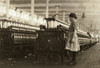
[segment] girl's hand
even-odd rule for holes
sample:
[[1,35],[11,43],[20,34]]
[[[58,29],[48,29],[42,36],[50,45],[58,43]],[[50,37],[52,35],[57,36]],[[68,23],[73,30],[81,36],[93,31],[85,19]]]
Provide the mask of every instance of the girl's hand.
[[74,39],[73,39],[68,42],[72,43],[74,42]]

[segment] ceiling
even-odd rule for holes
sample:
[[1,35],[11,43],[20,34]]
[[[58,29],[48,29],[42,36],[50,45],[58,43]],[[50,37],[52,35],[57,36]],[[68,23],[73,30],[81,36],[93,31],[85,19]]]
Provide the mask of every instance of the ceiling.
[[[51,17],[56,14],[56,6],[59,6],[59,19],[62,20],[63,18],[63,11],[67,10],[66,11],[66,21],[68,20],[67,17],[68,19],[68,14],[72,12],[76,13],[76,15],[77,15],[80,22],[85,23],[86,26],[90,27],[91,24],[93,24],[93,28],[97,28],[95,29],[100,30],[99,26],[97,25],[100,25],[100,7],[99,3],[100,5],[100,0],[49,0],[49,17]],[[31,0],[10,0],[11,7],[15,7],[23,11],[30,12],[31,12]],[[46,15],[46,0],[34,0],[35,2],[34,6],[34,10],[35,14],[39,15],[37,16],[41,16],[45,17]],[[3,0],[0,0],[0,1],[5,3],[7,1]],[[84,22],[81,17],[83,16],[84,18]]]

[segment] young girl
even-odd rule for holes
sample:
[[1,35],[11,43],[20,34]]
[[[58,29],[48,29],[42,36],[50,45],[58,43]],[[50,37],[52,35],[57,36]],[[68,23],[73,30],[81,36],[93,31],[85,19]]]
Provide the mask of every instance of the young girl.
[[68,34],[66,43],[65,48],[67,50],[69,50],[70,54],[69,52],[70,61],[68,63],[69,65],[73,65],[77,64],[76,59],[76,53],[80,50],[80,46],[78,40],[77,32],[78,30],[78,26],[79,28],[78,23],[76,19],[77,19],[77,18],[75,13],[70,13],[69,15],[70,25],[68,30]]

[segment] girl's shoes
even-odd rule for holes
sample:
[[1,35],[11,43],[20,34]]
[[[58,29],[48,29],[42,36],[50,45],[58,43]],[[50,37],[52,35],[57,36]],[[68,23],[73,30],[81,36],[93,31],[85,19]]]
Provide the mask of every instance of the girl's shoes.
[[78,63],[75,61],[71,61],[73,62],[68,62],[67,65],[72,65],[70,66],[75,65]]

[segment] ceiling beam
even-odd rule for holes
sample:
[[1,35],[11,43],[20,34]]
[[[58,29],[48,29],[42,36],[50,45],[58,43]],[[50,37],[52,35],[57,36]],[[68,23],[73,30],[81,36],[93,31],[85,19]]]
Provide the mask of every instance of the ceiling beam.
[[[71,13],[69,12],[81,13],[85,12],[86,13],[94,13],[92,14],[96,13],[96,14],[100,12],[100,9],[95,10],[93,9],[89,9],[87,10],[79,8],[81,9],[77,8],[70,9],[72,8],[66,8],[66,12],[67,12]],[[41,9],[35,9],[35,13],[36,11],[39,12],[37,11],[45,12],[46,10],[47,9],[43,9],[39,8]],[[18,8],[22,11],[30,12],[30,9],[22,9]],[[54,11],[55,13],[56,9],[55,8],[52,8],[48,10],[52,12]],[[65,8],[59,8],[59,12],[62,12],[64,9]]]
[[[88,13],[84,14],[87,15],[90,16],[88,15],[93,16],[100,16],[100,14],[94,13]],[[45,12],[35,12],[38,14],[45,14]],[[78,13],[77,11],[76,15],[82,15],[84,13]],[[59,15],[63,15],[63,12],[59,12]],[[49,12],[49,14],[55,14],[57,13],[53,13]],[[66,15],[70,14],[68,13],[67,11]],[[71,11],[70,13],[72,13]]]
[[[92,19],[96,20],[100,20],[100,16],[96,15],[88,15],[87,14],[86,19],[92,20]],[[43,14],[35,13],[39,16],[41,16],[45,17],[45,14]],[[79,15],[78,13],[77,17],[80,18],[81,18],[82,15],[81,14]],[[49,17],[51,17],[56,14],[49,14]],[[64,17],[61,15],[57,16],[60,17]],[[68,17],[67,14],[66,17]]]
[[[88,17],[100,18],[100,15],[96,14],[86,14],[87,18]],[[81,16],[82,16],[82,13],[76,13],[76,15]],[[45,15],[45,13],[35,13],[41,15]],[[57,13],[49,13],[49,15],[55,15]],[[63,16],[63,13],[59,13],[59,16]],[[65,15],[68,16],[67,14],[70,14],[68,13]]]
[[[83,6],[87,7],[88,6],[92,6],[94,4],[92,3],[77,3],[71,2],[73,3],[64,2],[66,3],[50,3],[50,6],[54,6],[58,5],[63,6],[73,6],[78,7]],[[30,7],[32,5],[30,4],[23,4],[25,3],[21,4],[23,3],[19,4],[13,4],[12,2],[12,6],[19,7]],[[36,3],[35,6],[40,6],[45,7],[46,5],[46,3]],[[98,5],[100,4],[100,3],[94,3]]]
[[[73,10],[74,11],[69,10],[67,11],[66,9],[66,14],[68,14],[72,12],[76,13],[76,14],[80,13],[78,14],[83,14],[83,12],[86,14],[84,15],[100,15],[100,14],[97,13],[100,13],[100,11],[96,13],[95,13],[91,11],[84,12],[85,11],[79,11]],[[44,11],[36,10],[35,8],[35,13],[45,13],[45,9]],[[49,11],[49,13],[56,13],[56,11]],[[59,13],[64,13],[61,11],[59,11]],[[28,12],[30,12],[29,10]]]
[[[93,2],[97,3],[99,1],[95,1],[83,0],[50,0],[50,3],[66,3],[64,2],[69,3],[73,3],[71,2],[76,3],[82,3],[86,2],[95,3]],[[32,0],[9,0],[13,3],[18,2],[24,2],[22,1],[30,2]],[[39,0],[35,0],[35,3],[39,3],[43,2],[41,3],[46,3],[46,0],[41,0],[43,1]],[[1,0],[3,1],[5,0]]]
[[[81,9],[79,8],[83,9],[81,8],[85,9],[85,7],[83,6],[78,7],[72,6],[59,6],[59,8],[77,8]],[[15,6],[15,7],[23,9],[27,9],[25,8],[30,9],[31,7],[30,6],[24,7],[19,6],[21,7],[19,7]],[[35,6],[35,8],[38,8],[41,9],[39,8],[44,9],[47,7],[45,6]],[[56,8],[56,6],[49,6],[49,8]],[[13,6],[12,4],[11,6]]]
[[[60,2],[88,2],[85,0],[53,0],[49,2],[57,2],[55,3]],[[9,0],[13,2],[14,1],[14,2],[17,1],[26,1],[26,0],[11,0]],[[37,2],[41,3],[41,0],[35,0],[35,2]],[[42,2],[46,2],[46,0],[42,0]],[[27,1],[29,1],[31,0],[27,0]]]
[[[66,11],[83,11],[83,9],[78,9],[78,8],[76,9],[67,8]],[[46,9],[42,9],[40,8],[40,9],[35,9],[35,11],[46,11]],[[56,9],[55,8],[49,9],[49,11],[56,11]],[[24,11],[30,11],[30,9],[21,9],[21,10],[24,10]],[[59,8],[59,11],[65,10],[63,8]],[[92,10],[88,10],[88,11],[92,11]],[[20,8],[19,8],[20,9]]]

